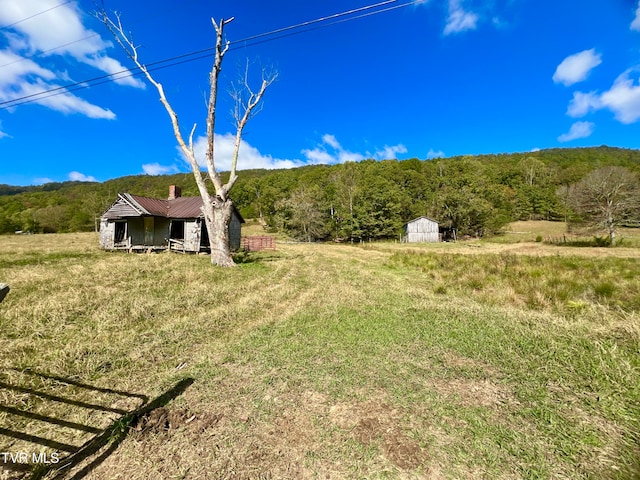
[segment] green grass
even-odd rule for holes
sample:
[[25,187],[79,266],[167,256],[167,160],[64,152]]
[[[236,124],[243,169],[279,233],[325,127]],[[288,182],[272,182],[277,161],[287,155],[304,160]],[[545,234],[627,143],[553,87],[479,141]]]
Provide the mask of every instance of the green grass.
[[535,309],[551,308],[558,312],[566,314],[578,304],[594,306],[600,305],[628,312],[638,312],[640,308],[640,258],[590,258],[575,256],[549,257],[517,255],[508,253],[467,256],[451,253],[400,251],[391,255],[388,265],[393,268],[411,269],[430,279],[434,292],[444,295],[449,294],[457,296],[469,295],[487,304],[504,304]]
[[[206,257],[170,254],[136,255],[99,252],[95,236],[0,237],[0,279],[13,288],[0,307],[0,382],[64,398],[132,410],[142,401],[123,392],[155,397],[186,377],[196,382],[168,406],[173,425],[132,431],[109,458],[94,470],[92,478],[344,478],[626,478],[639,469],[640,367],[639,257],[566,255],[534,256],[509,253],[467,253],[464,245],[407,247],[381,244],[364,248],[335,245],[280,245],[276,252],[248,255],[236,269],[214,269]],[[101,429],[118,427],[122,417],[0,387],[0,404]],[[92,436],[70,428],[0,411],[0,426],[78,446]],[[0,451],[43,448],[0,435]],[[119,392],[93,391],[28,372],[40,372]]]

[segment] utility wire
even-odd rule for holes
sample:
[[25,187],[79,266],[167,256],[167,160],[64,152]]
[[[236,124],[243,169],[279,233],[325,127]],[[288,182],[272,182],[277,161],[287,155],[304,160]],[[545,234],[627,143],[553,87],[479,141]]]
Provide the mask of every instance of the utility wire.
[[286,27],[274,30],[235,41],[230,44],[244,42],[270,35],[275,34],[309,25],[344,16],[375,8],[384,5],[397,2],[397,0],[387,0],[382,2],[340,13],[328,16]]
[[15,60],[2,65],[0,67],[1,68],[14,64],[22,62],[38,56],[41,56],[54,51],[89,39],[98,36],[98,33],[93,34],[89,35],[77,40],[76,40],[63,44],[57,46],[47,50],[39,52],[29,56],[21,57]]
[[[38,56],[42,56],[57,50],[89,39],[95,37],[99,37],[98,33],[93,33],[82,38],[63,44],[56,46],[44,51],[37,52],[31,55],[21,57],[15,60],[2,65],[0,65],[0,68],[22,62]],[[71,2],[72,0],[66,2],[53,7],[28,17],[22,19],[4,27],[0,27],[0,31],[7,29],[15,25],[41,14]],[[145,18],[147,19],[159,17],[161,13],[157,13],[152,16],[146,15]],[[174,8],[170,8],[169,11],[174,10]]]
[[[421,3],[425,0],[413,0],[409,2],[389,7],[371,12],[364,13],[356,16],[343,19],[336,20],[330,23],[319,25],[300,31],[287,33],[273,38],[268,38],[268,39],[250,43],[242,46],[243,47],[250,47],[298,34],[305,33],[315,30],[343,23],[362,18],[379,14],[417,4]],[[239,43],[248,40],[246,39],[231,42],[231,44]],[[238,47],[230,48],[230,50],[235,50],[241,48],[239,45]],[[264,35],[258,35],[248,38],[256,38],[261,37]],[[289,30],[287,29],[281,29],[279,31]]]
[[[386,1],[333,15],[274,30],[235,41],[229,42],[230,45],[238,45],[229,49],[232,50],[245,48],[318,29],[335,25],[417,4],[425,0],[413,0],[409,2],[373,11],[367,11],[374,8],[396,2],[398,0],[388,0]],[[124,78],[141,76],[144,72],[137,68],[131,68],[62,86],[53,88],[40,92],[5,101],[0,103],[0,110],[38,101],[54,96],[115,81]],[[209,53],[216,48],[213,46],[146,64],[145,68],[150,72],[210,57]],[[284,32],[284,34],[258,41],[251,41]],[[316,26],[293,32],[294,29],[312,25]],[[358,12],[366,12],[347,18],[340,18]],[[335,21],[317,25],[321,22],[326,22],[331,19]]]
[[67,1],[59,4],[42,11],[34,14],[30,16],[17,21],[11,24],[0,27],[0,31],[10,28],[18,24],[50,11],[65,5],[71,3],[72,0]]

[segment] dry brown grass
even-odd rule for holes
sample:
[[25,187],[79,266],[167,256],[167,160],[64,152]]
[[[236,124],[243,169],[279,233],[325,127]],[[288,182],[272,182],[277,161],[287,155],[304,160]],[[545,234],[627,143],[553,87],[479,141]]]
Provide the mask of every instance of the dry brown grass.
[[[538,221],[516,221],[508,225],[504,230],[503,234],[493,238],[492,241],[503,243],[513,243],[542,241],[551,243],[580,242],[588,243],[596,237],[607,238],[609,233],[605,230],[574,226],[573,230],[569,230],[566,223],[562,222]],[[619,242],[623,242],[621,246],[632,247],[636,248],[640,246],[640,228],[631,228],[621,227],[617,229],[617,237]]]
[[[278,252],[249,256],[249,261],[230,271],[212,268],[205,257],[172,254],[136,255],[99,252],[95,234],[0,237],[0,278],[13,288],[0,307],[0,380],[10,387],[0,388],[0,404],[102,430],[119,415],[10,388],[19,387],[61,398],[130,411],[142,401],[124,393],[156,397],[186,377],[196,381],[169,404],[141,418],[119,446],[85,477],[94,479],[191,478],[555,478],[601,476],[615,472],[632,430],[627,416],[636,412],[638,371],[627,353],[640,343],[638,312],[618,312],[605,306],[582,310],[580,316],[524,308],[509,300],[489,307],[463,291],[446,296],[434,292],[430,276],[388,266],[391,255],[407,250],[407,245],[376,244],[363,248],[346,245],[278,245]],[[409,247],[417,252],[456,254],[467,258],[469,254],[564,255],[639,257],[634,249],[568,249],[537,244],[502,245],[474,242]],[[79,446],[94,434],[0,411],[0,427]],[[44,447],[0,435],[0,451]],[[90,389],[28,373],[49,374],[95,387]]]
[[552,245],[533,241],[510,243],[496,243],[489,241],[471,240],[457,243],[413,244],[391,243],[372,244],[364,247],[377,251],[388,252],[410,251],[418,253],[429,252],[461,254],[465,255],[488,254],[496,255],[505,254],[536,256],[558,256],[565,257],[570,256],[604,258],[616,257],[621,258],[640,258],[640,249],[636,247],[617,247],[613,248],[597,247],[576,247],[564,245]]

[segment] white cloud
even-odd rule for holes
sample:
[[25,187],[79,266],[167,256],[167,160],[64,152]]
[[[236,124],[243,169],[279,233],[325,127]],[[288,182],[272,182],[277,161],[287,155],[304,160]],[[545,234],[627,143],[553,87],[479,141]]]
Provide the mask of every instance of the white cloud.
[[177,173],[180,171],[175,164],[167,166],[165,165],[161,165],[156,162],[155,163],[145,164],[142,165],[142,168],[145,174],[154,176],[166,174],[171,173]]
[[445,156],[444,152],[441,150],[436,151],[432,149],[431,148],[427,154],[427,159],[441,158]]
[[602,108],[602,103],[596,92],[583,93],[581,92],[574,92],[572,101],[571,101],[567,110],[567,115],[575,118],[582,117],[592,111]]
[[472,12],[464,10],[461,4],[460,0],[449,0],[449,13],[444,31],[444,34],[447,35],[475,29],[478,21],[478,15]]
[[40,185],[48,183],[52,183],[55,182],[51,179],[47,177],[39,177],[33,179],[33,184],[36,185]]
[[634,123],[640,119],[640,81],[638,84],[631,76],[631,70],[628,70],[618,77],[615,81],[611,89],[601,95],[600,100],[602,106],[607,108],[613,112],[616,119],[622,123],[627,124]]
[[348,162],[357,162],[369,158],[378,160],[389,159],[396,159],[398,154],[406,153],[407,149],[404,145],[400,144],[393,146],[385,146],[372,152],[368,151],[363,153],[346,150],[342,146],[333,135],[325,134],[322,138],[322,142],[313,149],[305,149],[301,151],[306,159],[306,164],[336,164]]
[[3,73],[0,79],[0,87],[5,86],[10,86],[19,81],[22,77],[31,76],[36,76],[46,80],[55,80],[56,74],[50,70],[42,67],[33,61],[25,58],[9,50],[0,50],[0,63]]
[[[304,165],[304,162],[297,160],[290,160],[276,159],[269,155],[264,155],[260,153],[258,149],[250,145],[243,139],[240,146],[237,169],[239,170],[256,169],[271,169],[292,168]],[[215,163],[218,171],[230,171],[235,138],[234,134],[228,133],[226,134],[215,134],[214,142],[215,156]],[[207,137],[201,136],[194,141],[194,149],[198,163],[202,166],[206,165]],[[180,149],[177,147],[181,157],[184,158]]]
[[144,89],[147,86],[139,79],[131,76],[130,71],[123,66],[120,62],[112,58],[99,53],[95,53],[85,57],[84,62],[104,72],[113,76],[111,77],[116,84],[135,87]]
[[374,156],[375,159],[397,159],[397,155],[407,153],[407,149],[403,144],[399,144],[394,146],[385,146],[381,149],[375,151]]
[[2,122],[0,122],[0,139],[5,138],[11,138],[9,134],[8,134],[2,130]]
[[[61,3],[57,0],[22,0],[18,2],[4,2],[0,11],[0,25],[8,25],[0,33],[7,40],[8,48],[0,52],[0,64],[3,73],[0,77],[0,99],[6,102],[11,100],[60,88],[63,82],[73,82],[67,70],[71,58],[78,66],[87,65],[109,75],[126,70],[117,60],[107,55],[106,50],[112,47],[112,43],[104,40],[97,33],[83,25],[83,13],[79,10],[77,2]],[[51,97],[46,95],[32,97],[34,102],[64,113],[78,113],[94,118],[115,118],[115,114],[107,109],[93,105],[69,92],[62,90],[63,94]],[[144,83],[135,78],[119,75],[115,83],[144,88]]]
[[[372,152],[361,153],[348,151],[343,148],[334,135],[326,134],[321,137],[321,143],[313,149],[305,149],[301,151],[304,159],[279,159],[267,154],[262,154],[257,148],[242,140],[239,153],[237,170],[258,169],[285,169],[318,164],[336,164],[351,161],[357,162],[369,158],[379,160],[397,158],[398,154],[407,153],[407,148],[401,144],[393,146],[385,146]],[[235,138],[233,134],[215,134],[214,147],[216,157],[215,161],[218,171],[230,171]],[[207,138],[201,135],[194,142],[194,148],[199,165],[206,166]],[[181,157],[185,160],[180,149],[176,147]]]
[[569,132],[558,137],[558,141],[562,142],[566,142],[571,141],[577,139],[589,137],[593,132],[595,125],[591,122],[575,122],[571,127]]
[[[61,90],[54,95],[46,95],[36,100],[36,103],[66,114],[79,113],[94,119],[115,119],[115,114],[110,110],[92,104],[86,101],[81,98]],[[56,88],[56,84],[46,84],[40,80],[35,80],[34,83],[26,83],[21,86],[21,95],[27,96],[36,95],[45,91],[51,88]]]
[[324,134],[322,138],[323,142],[332,147],[335,149],[341,149],[341,147],[335,136],[330,134]]
[[[341,163],[335,156],[331,154],[321,147],[317,147],[313,149],[305,149],[301,151],[307,160],[307,164],[330,164]],[[351,161],[360,161],[365,157],[358,156]]]
[[596,53],[594,49],[590,49],[566,57],[558,66],[552,78],[555,83],[561,83],[567,86],[577,83],[586,79],[591,70],[597,66],[602,62],[601,55]]
[[633,30],[640,31],[640,2],[639,0],[638,5],[638,6],[635,13],[635,17],[630,27]]
[[96,177],[86,175],[82,173],[75,171],[71,171],[68,175],[69,180],[73,181],[88,182],[96,182],[98,181],[94,178]]
[[640,120],[640,83],[637,78],[632,77],[632,69],[626,71],[616,79],[610,89],[601,94],[594,91],[589,93],[575,92],[567,110],[567,115],[575,118],[584,116],[590,112],[605,109],[610,110],[618,121],[624,124],[630,124]]

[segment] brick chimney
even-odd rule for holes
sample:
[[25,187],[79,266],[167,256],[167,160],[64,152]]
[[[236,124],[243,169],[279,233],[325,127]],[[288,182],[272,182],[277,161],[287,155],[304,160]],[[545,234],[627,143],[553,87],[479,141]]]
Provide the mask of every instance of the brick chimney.
[[172,200],[181,197],[181,188],[178,186],[174,185],[170,185],[169,188],[169,193],[168,200]]

